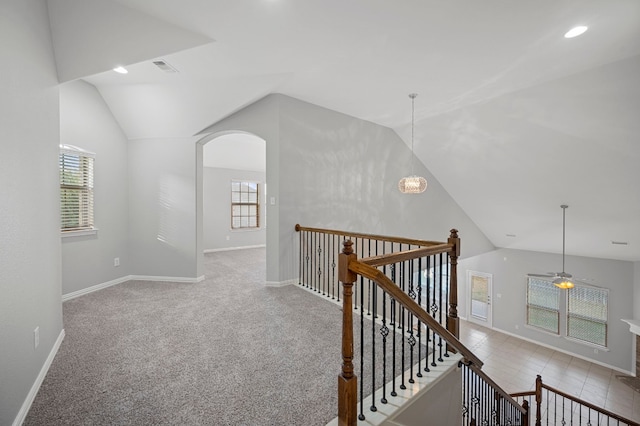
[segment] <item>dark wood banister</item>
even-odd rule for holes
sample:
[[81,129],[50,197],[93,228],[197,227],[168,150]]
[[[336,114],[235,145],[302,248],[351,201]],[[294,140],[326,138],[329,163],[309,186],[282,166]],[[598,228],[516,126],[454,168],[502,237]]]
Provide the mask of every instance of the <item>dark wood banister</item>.
[[389,236],[344,231],[319,228],[306,227],[296,224],[295,227],[296,232],[304,231],[346,236],[354,238],[366,238],[376,240],[398,243],[422,246],[431,246],[444,244],[442,242],[423,240]]
[[360,260],[361,263],[371,266],[376,267],[402,262],[409,260],[440,253],[450,252],[454,249],[454,244],[440,243],[439,244],[427,247],[413,249],[395,253],[370,257]]
[[403,306],[416,317],[439,335],[451,346],[461,354],[465,360],[465,364],[472,364],[480,368],[484,363],[451,333],[446,329],[395,284],[385,275],[380,270],[361,262],[351,260],[348,265],[349,270],[373,281],[392,298]]
[[541,392],[542,388],[547,390],[579,404],[587,407],[591,409],[618,421],[623,422],[631,426],[640,426],[640,424],[632,420],[628,419],[576,397],[575,397],[560,390],[544,384],[540,375],[537,375],[536,382],[536,390],[514,393],[510,394],[513,398],[529,396],[535,396],[538,407],[536,417],[536,421],[535,425],[538,426],[541,424],[540,403],[542,397]]

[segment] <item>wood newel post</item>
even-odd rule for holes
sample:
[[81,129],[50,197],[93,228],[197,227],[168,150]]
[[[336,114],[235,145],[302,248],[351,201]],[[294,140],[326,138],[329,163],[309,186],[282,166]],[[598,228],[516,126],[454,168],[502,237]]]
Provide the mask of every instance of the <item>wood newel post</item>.
[[540,375],[537,375],[535,387],[536,410],[536,417],[535,426],[541,426],[541,414],[542,392],[542,380]]
[[353,313],[352,315],[353,303],[352,299],[353,291],[353,285],[357,279],[357,275],[349,270],[349,262],[357,260],[357,255],[353,253],[352,241],[348,240],[343,243],[344,247],[342,252],[339,256],[338,269],[338,276],[343,285],[343,313],[342,336],[342,371],[338,379],[338,424],[341,426],[355,426],[357,423],[357,378],[354,373],[353,358]]
[[528,426],[529,424],[529,404],[527,400],[524,400],[522,404],[522,406],[525,411],[526,412],[522,415],[525,416],[522,418],[521,425],[524,426]]
[[447,330],[458,338],[459,336],[459,321],[457,309],[458,302],[457,269],[458,258],[460,254],[460,239],[458,236],[458,231],[455,229],[451,229],[448,241],[449,244],[453,244],[453,248],[450,256],[450,280],[449,305],[447,323]]

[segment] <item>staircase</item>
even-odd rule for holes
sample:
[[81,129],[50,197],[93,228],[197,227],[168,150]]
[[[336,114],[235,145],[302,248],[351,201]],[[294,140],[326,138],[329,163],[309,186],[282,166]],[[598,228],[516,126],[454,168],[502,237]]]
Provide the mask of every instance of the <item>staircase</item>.
[[[482,371],[483,362],[459,341],[457,309],[457,261],[461,244],[456,229],[452,230],[446,243],[305,227],[295,225],[299,236],[299,286],[343,306],[342,355],[342,371],[338,379],[338,415],[329,425],[421,425],[425,424],[502,425],[603,424],[640,425],[542,384],[535,391],[509,395]],[[554,403],[561,397],[562,405]]]

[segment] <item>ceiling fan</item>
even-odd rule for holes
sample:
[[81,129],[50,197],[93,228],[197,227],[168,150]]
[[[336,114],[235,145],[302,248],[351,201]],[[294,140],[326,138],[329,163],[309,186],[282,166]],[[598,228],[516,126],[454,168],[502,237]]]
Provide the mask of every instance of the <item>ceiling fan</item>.
[[572,275],[565,272],[565,220],[566,210],[569,206],[564,204],[560,206],[563,210],[563,238],[562,261],[562,272],[551,272],[547,274],[533,274],[531,273],[527,275],[531,277],[536,277],[553,278],[553,284],[558,287],[562,289],[568,289],[573,288],[575,284],[572,279]]

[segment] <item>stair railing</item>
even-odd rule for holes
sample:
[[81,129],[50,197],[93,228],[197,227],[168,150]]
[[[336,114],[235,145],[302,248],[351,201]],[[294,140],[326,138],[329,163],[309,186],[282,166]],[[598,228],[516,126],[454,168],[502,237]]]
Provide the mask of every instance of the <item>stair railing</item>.
[[550,386],[544,384],[539,374],[536,379],[535,390],[516,393],[512,393],[511,397],[518,401],[527,402],[530,406],[535,404],[535,419],[533,424],[536,426],[549,425],[611,425],[640,426],[640,424],[632,420],[628,419]]
[[[446,242],[428,241],[296,226],[299,236],[299,284],[309,290],[338,302],[342,288],[343,323],[342,328],[342,369],[339,379],[338,424],[351,426],[366,419],[364,405],[364,382],[370,390],[371,404],[367,411],[376,412],[378,403],[386,404],[388,396],[398,396],[397,391],[405,389],[431,369],[444,362],[451,352],[458,352],[462,358],[463,388],[465,395],[461,395],[462,411],[466,410],[463,420],[466,425],[483,424],[484,419],[493,419],[489,424],[520,424],[528,418],[526,405],[522,407],[480,370],[482,362],[458,340],[457,291],[457,261],[460,251],[460,241],[456,230],[452,230]],[[354,312],[359,313],[359,333],[354,336]],[[371,349],[365,356],[364,345],[369,344]],[[483,400],[479,406],[475,401],[476,396]]]

